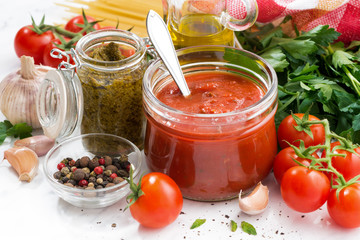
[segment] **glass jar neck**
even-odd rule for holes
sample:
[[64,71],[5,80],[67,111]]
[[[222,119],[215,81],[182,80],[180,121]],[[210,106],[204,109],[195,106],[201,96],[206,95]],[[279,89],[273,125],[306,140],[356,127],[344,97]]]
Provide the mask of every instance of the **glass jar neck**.
[[[84,66],[94,69],[98,71],[102,71],[106,72],[117,71],[134,67],[144,58],[146,51],[146,47],[143,39],[136,35],[130,32],[116,29],[112,30],[99,30],[95,32],[90,33],[81,38],[77,44],[75,49],[77,56],[77,67],[80,68]],[[124,45],[134,49],[134,53],[130,56],[120,60],[114,61],[104,61],[98,60],[93,58],[88,55],[89,51],[90,51],[99,46],[110,42],[113,42],[124,46]]]

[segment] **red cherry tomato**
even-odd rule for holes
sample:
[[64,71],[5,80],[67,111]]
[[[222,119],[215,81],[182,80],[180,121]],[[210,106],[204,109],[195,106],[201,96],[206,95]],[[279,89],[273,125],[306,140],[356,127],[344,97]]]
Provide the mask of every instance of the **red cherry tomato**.
[[135,49],[131,48],[120,48],[120,51],[123,56],[128,57],[133,56],[131,55],[135,54]]
[[339,194],[339,196],[337,199],[336,193],[336,189],[332,189],[329,196],[327,203],[327,207],[329,214],[334,221],[341,226],[348,228],[355,228],[360,227],[360,183],[355,183],[342,189]]
[[24,55],[33,57],[35,64],[43,64],[43,54],[45,46],[51,42],[55,37],[51,31],[47,31],[41,34],[39,34],[31,30],[32,26],[28,25],[29,26],[22,27],[17,33],[14,40],[14,45],[15,51],[18,57],[20,57]]
[[281,194],[284,201],[290,208],[299,212],[306,213],[314,211],[321,207],[326,201],[329,195],[330,189],[330,182],[325,174],[321,172],[309,169],[305,167],[301,166],[296,166],[287,170],[284,175],[282,179],[281,186]]
[[[70,19],[66,24],[64,28],[65,28],[65,30],[76,33],[81,31],[83,28],[79,26],[76,25],[79,24],[81,25],[84,24],[84,19],[82,15],[78,15]],[[93,17],[89,16],[86,16],[87,21],[90,23],[96,21]],[[100,26],[97,22],[93,27],[93,29],[97,30],[100,29]],[[91,32],[89,31],[85,32],[84,31],[83,35],[86,35],[87,32]]]
[[[314,146],[320,144],[324,144],[325,140],[325,130],[322,124],[315,124],[310,127],[311,131],[313,135],[312,139],[306,132],[302,131],[298,131],[293,127],[297,125],[291,114],[285,118],[283,120],[280,124],[278,130],[278,141],[281,148],[285,148],[289,146],[287,142],[295,146],[300,146],[300,140],[304,140],[305,147]],[[312,115],[309,115],[309,121],[319,120],[318,118]],[[293,114],[302,119],[304,114],[297,113],[298,114]]]
[[[46,45],[44,49],[43,58],[43,63],[44,65],[52,67],[57,68],[62,61],[67,61],[66,57],[60,58],[62,59],[57,58],[53,58],[50,54],[51,50],[54,49],[59,49],[62,51],[66,51],[64,50],[59,48],[53,43],[60,44],[61,44],[61,41],[58,39],[54,39],[54,40]],[[69,54],[71,64],[74,64],[74,62],[70,55]],[[67,42],[70,39],[66,39]]]
[[181,211],[183,203],[182,193],[176,183],[168,176],[161,173],[154,172],[145,175],[142,179],[141,184],[141,188],[144,194],[137,199],[135,203],[130,206],[131,213],[134,219],[144,226],[154,228],[158,228],[163,227],[173,222],[177,218]]
[[[299,165],[293,160],[295,160],[301,163],[306,166],[310,166],[311,160],[298,157],[292,147],[288,147],[283,149],[276,155],[273,166],[274,175],[278,183],[281,184],[281,180],[286,171],[290,168]],[[312,154],[313,157],[318,158],[318,155],[315,153]]]

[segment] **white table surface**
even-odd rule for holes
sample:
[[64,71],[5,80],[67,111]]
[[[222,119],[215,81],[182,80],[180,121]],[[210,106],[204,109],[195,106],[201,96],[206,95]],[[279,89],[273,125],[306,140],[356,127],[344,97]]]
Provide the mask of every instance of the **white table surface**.
[[[133,240],[142,239],[272,239],[328,239],[343,239],[356,240],[360,239],[360,229],[344,229],[336,225],[329,216],[325,205],[318,211],[308,214],[297,213],[288,208],[282,200],[278,186],[271,173],[263,183],[269,187],[270,193],[270,203],[265,212],[257,216],[248,216],[240,212],[237,199],[213,203],[184,200],[183,213],[170,225],[161,229],[148,229],[141,226],[132,218],[129,211],[123,212],[126,201],[122,200],[109,207],[100,209],[86,209],[74,207],[61,199],[53,192],[50,186],[46,181],[42,169],[42,157],[38,174],[31,183],[17,181],[18,177],[7,161],[1,161],[0,166],[0,239],[107,239],[129,239]],[[7,74],[19,68],[20,62],[15,53],[13,46],[13,39],[18,29],[31,23],[30,14],[34,17],[35,21],[39,22],[42,16],[46,13],[46,23],[61,23],[68,14],[60,7],[53,4],[54,0],[14,0],[10,1],[0,0],[0,44],[1,48],[0,59],[0,80],[4,78]],[[257,230],[257,236],[251,236],[239,229],[235,232],[230,232],[230,220],[235,220],[239,226],[241,221],[246,221],[252,224]],[[205,224],[191,231],[190,226],[198,218],[203,218],[207,220]],[[2,159],[4,149],[9,148],[12,144],[8,139],[0,148],[0,158]],[[0,121],[5,120],[4,116],[0,114]]]

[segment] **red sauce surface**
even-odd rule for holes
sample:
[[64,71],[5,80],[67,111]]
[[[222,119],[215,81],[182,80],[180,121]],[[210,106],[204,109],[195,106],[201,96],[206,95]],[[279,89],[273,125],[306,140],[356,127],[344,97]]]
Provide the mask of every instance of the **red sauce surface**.
[[[276,134],[274,120],[275,109],[266,115],[248,122],[229,123],[227,131],[217,131],[215,127],[205,133],[197,128],[196,123],[188,125],[180,123],[168,124],[155,119],[146,113],[147,124],[144,150],[148,167],[153,171],[163,172],[173,178],[180,188],[184,197],[199,200],[207,201],[228,199],[238,196],[240,189],[247,190],[266,177],[270,171],[277,149]],[[255,83],[231,74],[217,73],[207,73],[186,76],[191,93],[191,98],[187,99],[179,95],[178,89],[172,84],[163,88],[157,96],[160,100],[176,109],[188,112],[198,112],[215,113],[233,111],[250,105],[260,99],[265,94]],[[208,97],[209,93],[216,95]]]
[[190,97],[184,98],[175,83],[173,82],[164,87],[156,96],[159,100],[169,106],[181,111],[185,112],[209,114],[214,114],[235,111],[249,106],[259,101],[264,96],[264,91],[257,85],[253,82],[247,79],[234,74],[225,74],[221,72],[208,72],[210,73],[193,74],[186,77],[187,82],[191,93]]

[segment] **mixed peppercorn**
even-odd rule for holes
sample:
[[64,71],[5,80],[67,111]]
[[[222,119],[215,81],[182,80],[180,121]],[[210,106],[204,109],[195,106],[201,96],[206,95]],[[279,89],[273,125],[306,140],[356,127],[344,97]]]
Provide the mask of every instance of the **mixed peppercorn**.
[[124,177],[128,178],[131,165],[127,155],[120,155],[119,157],[101,156],[96,156],[91,159],[90,157],[84,156],[76,160],[68,157],[62,160],[57,166],[58,171],[53,174],[54,178],[58,180],[58,182],[67,186],[86,189],[100,189],[110,187],[120,183],[124,181]]

